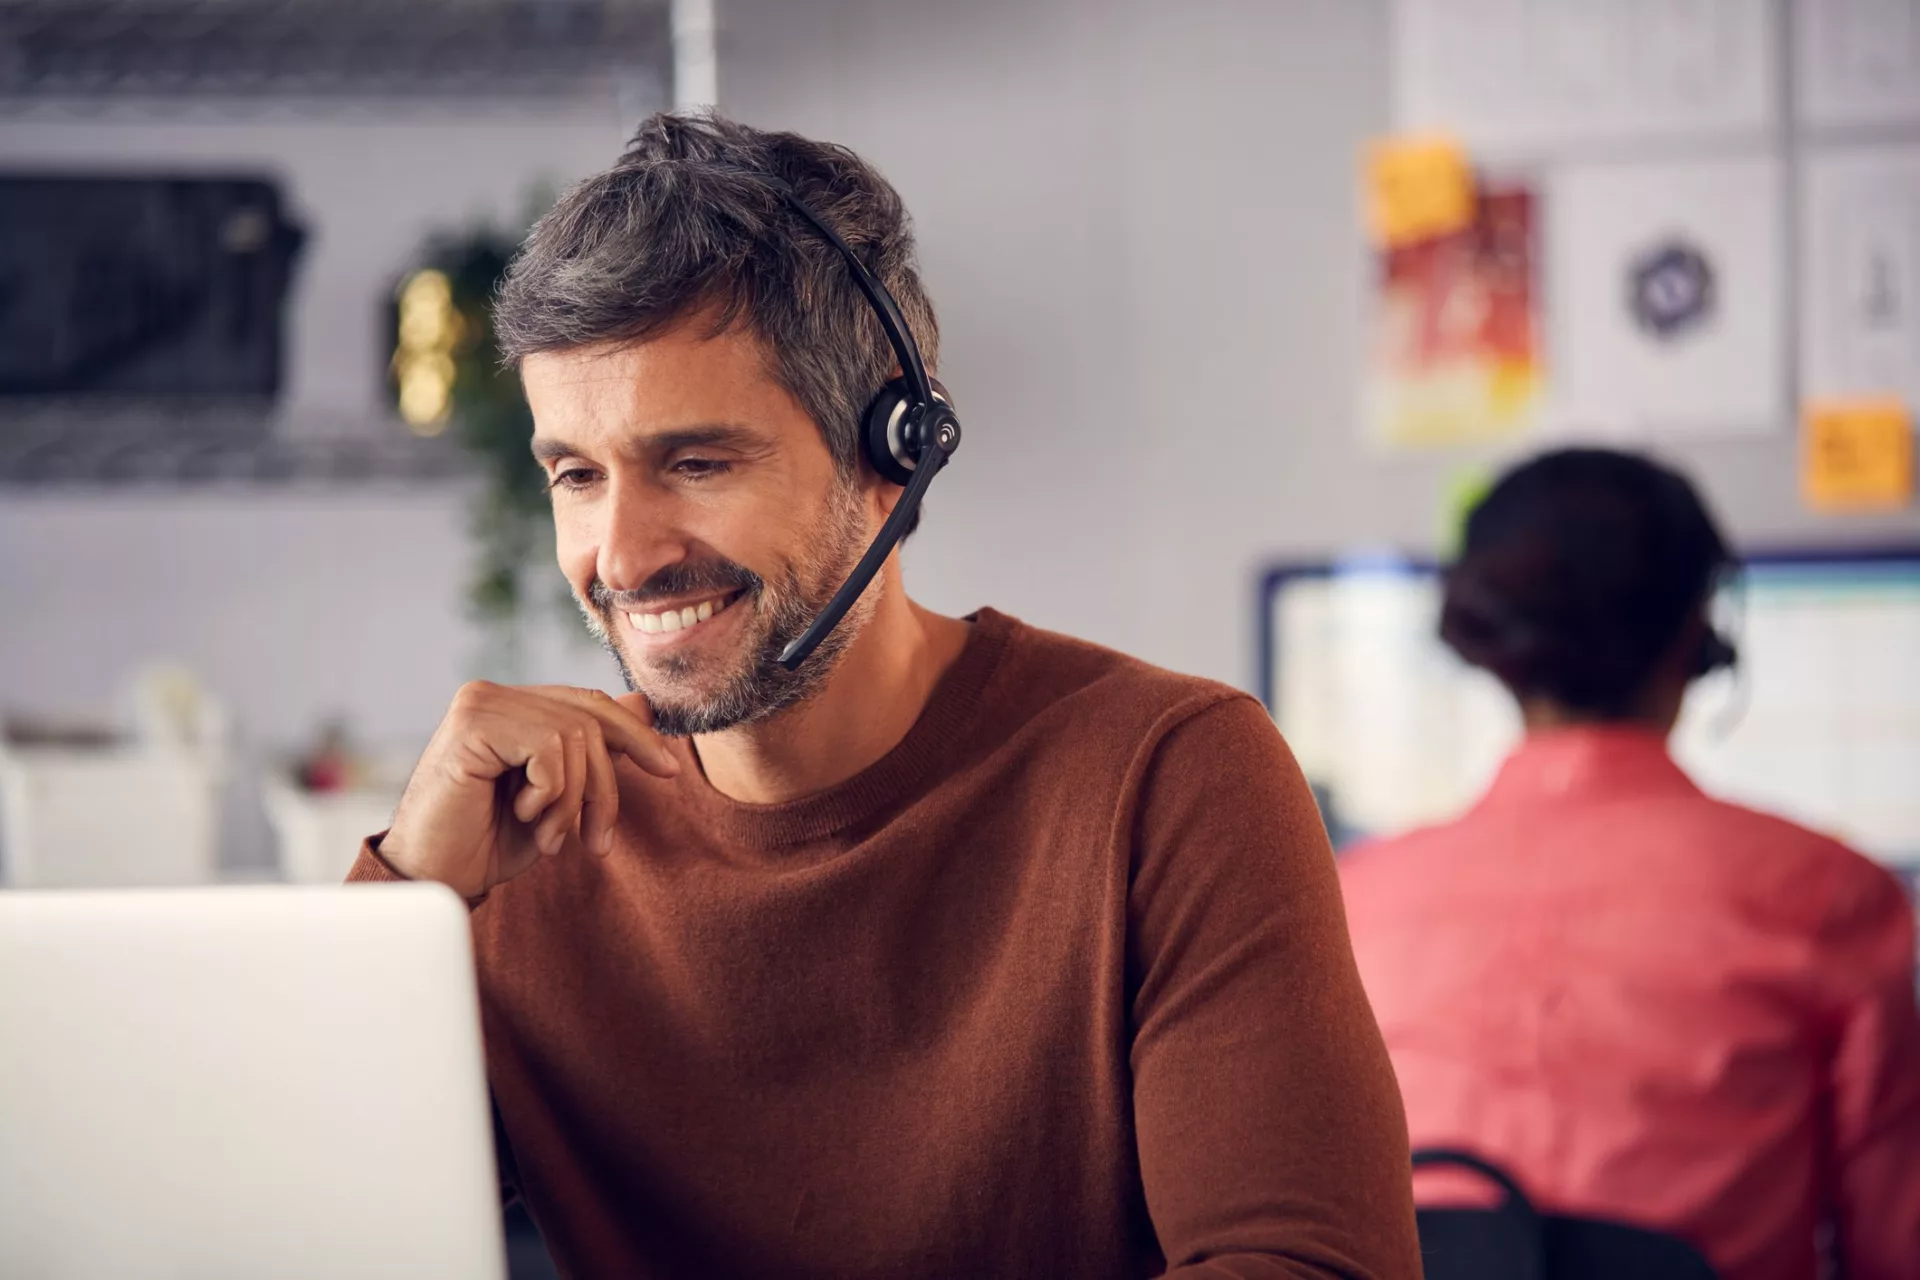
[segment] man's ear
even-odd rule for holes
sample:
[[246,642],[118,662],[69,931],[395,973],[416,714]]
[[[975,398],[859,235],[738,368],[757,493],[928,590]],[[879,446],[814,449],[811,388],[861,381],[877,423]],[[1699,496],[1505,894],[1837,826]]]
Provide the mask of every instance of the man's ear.
[[869,468],[863,467],[863,478],[872,491],[872,499],[875,503],[882,521],[890,516],[905,492],[905,488],[890,481],[874,472]]

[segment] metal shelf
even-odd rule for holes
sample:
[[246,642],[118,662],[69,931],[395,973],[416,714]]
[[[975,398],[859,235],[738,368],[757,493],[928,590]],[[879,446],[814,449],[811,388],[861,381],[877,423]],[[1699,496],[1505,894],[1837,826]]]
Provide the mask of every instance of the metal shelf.
[[448,480],[472,474],[472,462],[450,438],[416,438],[398,421],[287,419],[262,406],[214,402],[183,402],[171,404],[68,403],[29,405],[0,401],[0,488],[164,486],[234,483],[347,483],[379,479]]
[[666,0],[0,0],[0,107],[42,103],[48,98],[321,96],[578,95],[597,79],[615,87],[641,78],[667,83],[671,44]]

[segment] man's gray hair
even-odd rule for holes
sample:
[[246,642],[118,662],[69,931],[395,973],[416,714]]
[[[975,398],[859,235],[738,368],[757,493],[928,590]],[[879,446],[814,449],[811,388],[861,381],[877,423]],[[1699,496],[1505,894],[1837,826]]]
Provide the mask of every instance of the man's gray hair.
[[938,363],[938,324],[919,278],[910,223],[899,195],[880,174],[848,149],[786,133],[761,131],[710,114],[662,114],[645,120],[614,167],[572,186],[535,226],[506,275],[492,319],[504,355],[512,363],[539,352],[648,340],[709,309],[715,335],[740,326],[762,344],[770,372],[816,422],[841,473],[850,476],[858,466],[861,416],[898,362],[838,252],[790,206],[765,178],[781,179],[845,240],[894,296],[930,369]]

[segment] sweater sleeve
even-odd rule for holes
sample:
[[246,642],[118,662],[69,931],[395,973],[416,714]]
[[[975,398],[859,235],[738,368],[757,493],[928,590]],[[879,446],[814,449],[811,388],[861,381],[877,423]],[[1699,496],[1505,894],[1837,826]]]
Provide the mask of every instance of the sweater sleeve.
[[385,833],[383,832],[364,841],[357,856],[346,877],[346,883],[404,883],[409,879],[393,868],[378,852],[380,842]]
[[[365,840],[345,879],[345,883],[408,883],[409,878],[393,867],[380,852],[380,844],[386,833],[382,832]],[[490,891],[464,899],[470,910],[475,910],[488,899]]]
[[1147,1207],[1171,1277],[1276,1277],[1411,1280],[1421,1274],[1411,1195],[1407,1128],[1389,1058],[1356,972],[1329,843],[1304,779],[1263,708],[1244,696],[1212,704],[1170,729],[1147,764],[1136,821],[1128,915],[1134,1116]]
[[1841,895],[1826,920],[1822,940],[1829,972],[1846,976],[1847,989],[1839,993],[1839,1033],[1832,1071],[1834,1186],[1828,1191],[1835,1210],[1846,1275],[1864,1280],[1891,1280],[1910,1275],[1920,1252],[1920,1013],[1916,1012],[1914,977],[1915,930],[1913,908],[1895,879],[1876,866]]

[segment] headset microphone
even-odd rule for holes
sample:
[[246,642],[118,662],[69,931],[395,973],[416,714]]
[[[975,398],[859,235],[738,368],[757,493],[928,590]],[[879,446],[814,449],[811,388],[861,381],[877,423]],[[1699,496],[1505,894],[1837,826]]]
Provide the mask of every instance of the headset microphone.
[[960,444],[961,425],[943,388],[929,376],[913,336],[893,297],[846,242],[785,183],[768,175],[762,178],[841,255],[854,282],[872,308],[896,356],[902,375],[884,385],[866,410],[861,432],[862,453],[878,474],[906,488],[873,542],[842,586],[803,633],[786,647],[777,660],[788,671],[797,669],[837,625],[860,596],[906,532],[930,484]]

